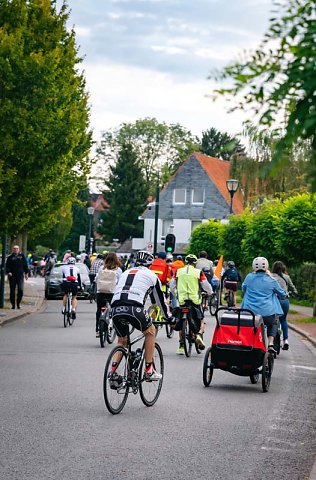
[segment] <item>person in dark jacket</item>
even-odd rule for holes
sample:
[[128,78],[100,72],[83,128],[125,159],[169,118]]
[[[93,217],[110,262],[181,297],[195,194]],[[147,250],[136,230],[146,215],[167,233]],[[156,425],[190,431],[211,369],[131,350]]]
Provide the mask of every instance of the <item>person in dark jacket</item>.
[[[13,309],[15,309],[15,304],[19,310],[20,306],[23,295],[24,279],[28,279],[28,267],[26,259],[23,253],[21,253],[18,245],[14,245],[12,254],[9,255],[6,262],[6,273],[8,277],[10,289],[10,301]],[[15,296],[15,291],[17,287],[17,299]]]

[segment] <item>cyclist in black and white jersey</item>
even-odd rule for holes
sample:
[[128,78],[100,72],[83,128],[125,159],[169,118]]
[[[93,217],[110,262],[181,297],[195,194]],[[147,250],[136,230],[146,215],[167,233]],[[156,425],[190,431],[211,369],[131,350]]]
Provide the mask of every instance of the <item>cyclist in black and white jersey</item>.
[[62,313],[64,313],[65,308],[67,300],[67,296],[68,292],[72,291],[72,298],[71,315],[74,320],[76,318],[77,296],[78,291],[78,287],[81,288],[81,280],[79,271],[76,265],[76,259],[73,257],[68,257],[67,264],[62,266],[62,270],[63,280],[61,287],[64,293],[63,302],[63,308]]
[[[156,274],[147,268],[152,262],[154,257],[149,252],[143,251],[139,251],[136,256],[135,266],[125,271],[121,276],[115,289],[111,304],[113,321],[118,337],[118,344],[126,346],[129,324],[144,333],[145,337],[145,360],[146,364],[145,379],[148,381],[160,380],[162,375],[156,372],[153,366],[153,359],[155,343],[156,330],[144,306],[149,295],[152,303],[157,303],[163,316],[172,323],[174,321],[162,291],[160,281]],[[114,374],[118,364],[114,361],[112,365],[112,371]]]

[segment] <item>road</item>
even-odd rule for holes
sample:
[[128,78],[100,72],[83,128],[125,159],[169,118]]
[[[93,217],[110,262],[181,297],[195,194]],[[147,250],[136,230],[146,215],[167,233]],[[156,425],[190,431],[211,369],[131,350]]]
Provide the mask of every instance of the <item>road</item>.
[[[163,332],[159,332],[158,339],[164,353],[166,371],[161,396],[153,408],[145,407],[138,396],[130,396],[121,415],[112,416],[105,408],[102,391],[103,368],[110,348],[100,349],[94,333],[94,316],[95,306],[80,300],[78,317],[72,327],[63,329],[60,301],[47,301],[42,312],[7,325],[0,330],[0,383],[1,425],[0,446],[1,450],[0,475],[1,480],[47,480],[129,479],[145,480],[230,479],[301,480],[309,478],[316,450],[315,421],[315,401],[316,357],[308,343],[291,334],[291,350],[282,353],[276,361],[269,393],[263,394],[260,385],[251,385],[249,380],[216,370],[210,388],[204,388],[202,381],[203,355],[198,356],[194,353],[190,359],[175,354],[177,346],[176,338],[167,339]],[[205,340],[210,343],[214,321],[208,314]]]

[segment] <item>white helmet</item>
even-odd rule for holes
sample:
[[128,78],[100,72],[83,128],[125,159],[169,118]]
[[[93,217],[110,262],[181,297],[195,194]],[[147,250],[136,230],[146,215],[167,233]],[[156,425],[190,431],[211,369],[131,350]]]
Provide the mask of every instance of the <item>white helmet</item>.
[[76,263],[76,259],[75,258],[71,256],[71,258],[70,256],[67,260],[67,264],[74,264]]
[[146,251],[138,251],[136,255],[136,263],[141,265],[148,266],[153,262],[154,258],[152,254]]
[[269,267],[269,265],[268,260],[264,257],[256,257],[253,261],[252,265],[253,269],[255,272],[260,270],[263,271],[267,271]]

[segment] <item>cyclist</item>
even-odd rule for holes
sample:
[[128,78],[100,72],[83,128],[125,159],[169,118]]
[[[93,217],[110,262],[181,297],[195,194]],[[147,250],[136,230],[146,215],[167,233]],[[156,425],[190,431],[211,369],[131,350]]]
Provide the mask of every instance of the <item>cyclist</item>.
[[[113,323],[118,336],[118,344],[126,346],[129,324],[144,333],[145,339],[145,381],[156,381],[161,379],[162,375],[155,371],[153,364],[153,359],[155,344],[156,330],[144,306],[149,295],[152,303],[158,304],[163,316],[172,324],[174,320],[171,314],[163,293],[161,289],[161,283],[156,274],[148,269],[154,259],[153,255],[146,251],[139,251],[136,255],[135,266],[125,271],[121,276],[115,289],[111,305]],[[117,376],[116,369],[120,357],[114,359],[112,366],[112,381],[115,382]]]
[[269,267],[268,260],[264,257],[256,257],[253,261],[252,265],[254,272],[248,274],[245,279],[242,285],[242,289],[244,293],[244,297],[240,308],[250,309],[253,313],[262,316],[264,323],[267,327],[268,343],[268,350],[272,353],[276,353],[273,343],[277,332],[277,328],[278,316],[283,314],[279,299],[286,299],[288,294],[280,287],[277,281],[271,275],[268,269]]
[[[176,279],[172,279],[170,283],[170,288],[173,294],[177,293],[180,306],[184,306],[186,301],[190,301],[192,306],[192,318],[196,326],[197,333],[195,336],[195,340],[197,347],[202,351],[205,347],[203,336],[205,325],[204,318],[204,314],[201,308],[201,299],[200,290],[202,289],[212,296],[213,291],[204,273],[195,267],[198,260],[196,256],[192,254],[190,254],[185,257],[186,266],[177,270]],[[181,330],[179,333],[179,346],[177,350],[177,354],[184,354],[184,348]],[[181,328],[181,322],[178,322],[177,329]]]
[[98,254],[93,262],[90,267],[89,277],[90,281],[90,292],[93,293],[95,289],[95,279],[98,272],[100,268],[104,267],[104,255],[102,254]]
[[81,290],[81,280],[79,271],[76,265],[76,259],[73,257],[69,257],[66,264],[62,266],[62,270],[63,280],[61,287],[63,292],[64,292],[62,313],[64,314],[67,300],[67,295],[71,290],[72,296],[71,315],[72,319],[76,319],[77,296],[78,290],[78,286]]
[[168,288],[169,281],[171,280],[172,274],[171,265],[166,262],[167,256],[165,252],[159,252],[157,258],[153,260],[152,264],[148,268],[155,273],[161,282],[162,290],[167,298],[169,297]]
[[[119,279],[122,274],[121,263],[118,257],[115,252],[111,252],[107,254],[107,255],[103,265],[98,271],[95,280],[96,287],[97,291],[97,295],[96,299],[97,303],[96,320],[96,338],[100,337],[99,328],[99,320],[101,313],[101,309],[105,306],[107,302],[111,303],[114,291]],[[94,263],[98,260],[96,259]]]
[[210,272],[211,277],[213,277],[213,271],[212,266],[213,268],[213,262],[207,258],[209,257],[208,256],[206,251],[201,251],[199,255],[199,259],[197,260],[196,267],[197,268],[201,270],[204,268],[208,268],[208,269]]
[[[233,292],[233,306],[236,306],[236,296],[237,286],[238,282],[242,282],[242,278],[233,261],[228,261],[227,266],[228,267],[225,271],[222,276],[222,280],[226,289],[226,291],[229,290]],[[226,300],[226,295],[225,298]]]

